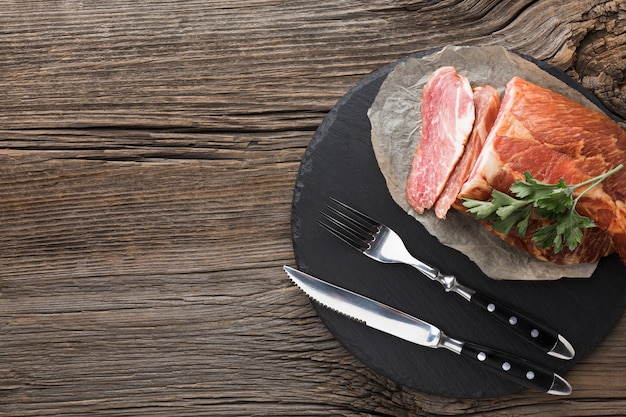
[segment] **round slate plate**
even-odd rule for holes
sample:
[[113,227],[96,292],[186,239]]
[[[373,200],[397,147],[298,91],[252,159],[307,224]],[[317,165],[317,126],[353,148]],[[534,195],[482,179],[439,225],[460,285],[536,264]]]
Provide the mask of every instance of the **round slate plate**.
[[[603,259],[591,279],[566,279],[540,282],[496,281],[487,277],[461,253],[442,245],[392,200],[376,161],[370,139],[370,124],[366,113],[373,101],[381,84],[397,63],[393,63],[370,75],[343,97],[318,128],[305,153],[296,182],[292,207],[292,235],[296,261],[301,270],[399,309],[437,325],[450,336],[487,345],[525,357],[549,367],[567,378],[567,371],[597,346],[614,327],[626,305],[626,268],[616,256]],[[399,234],[415,257],[440,268],[445,274],[454,274],[466,284],[531,313],[556,329],[572,343],[577,355],[571,362],[552,358],[515,336],[457,295],[445,293],[440,284],[430,281],[409,266],[377,263],[342,243],[318,225],[315,220],[330,195],[391,226]],[[490,397],[518,392],[523,388],[443,349],[430,349],[413,344],[367,327],[315,304],[318,314],[336,338],[357,358],[375,372],[403,385],[433,394],[464,398]],[[593,98],[571,79],[552,67],[536,62],[541,68],[583,92],[597,104],[597,99]]]

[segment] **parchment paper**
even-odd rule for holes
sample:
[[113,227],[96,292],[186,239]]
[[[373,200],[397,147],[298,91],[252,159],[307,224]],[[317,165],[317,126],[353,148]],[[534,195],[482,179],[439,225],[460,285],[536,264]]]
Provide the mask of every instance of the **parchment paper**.
[[593,109],[598,109],[580,93],[528,61],[499,46],[469,47],[449,46],[436,53],[422,58],[411,58],[399,64],[387,77],[368,113],[372,128],[371,136],[375,154],[393,200],[408,213],[422,223],[429,232],[445,245],[461,251],[477,264],[485,274],[494,279],[551,280],[567,277],[590,277],[598,264],[560,265],[538,260],[515,248],[489,232],[475,220],[454,210],[449,210],[446,220],[439,220],[430,209],[420,215],[411,208],[406,199],[406,183],[410,172],[413,156],[420,139],[421,122],[420,103],[423,86],[432,72],[442,66],[454,66],[458,72],[468,78],[473,87],[487,84],[497,89],[502,97],[506,84],[514,75],[550,89]]

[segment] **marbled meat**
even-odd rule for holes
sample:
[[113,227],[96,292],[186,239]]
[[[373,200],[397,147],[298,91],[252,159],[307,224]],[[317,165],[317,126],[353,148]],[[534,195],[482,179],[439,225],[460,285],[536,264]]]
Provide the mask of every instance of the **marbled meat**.
[[421,116],[422,124],[420,141],[412,161],[412,165],[407,184],[407,199],[412,208],[418,213],[422,213],[426,209],[432,208],[447,182],[457,162],[461,158],[467,141],[473,127],[475,115],[472,89],[467,78],[458,74],[454,67],[442,67],[433,72],[423,89],[421,105]]
[[436,202],[434,208],[436,216],[442,219],[446,216],[447,212],[457,199],[458,194],[469,175],[488,135],[496,119],[499,110],[500,102],[499,94],[495,88],[488,86],[480,86],[473,89],[473,98],[475,109],[475,118],[473,129],[467,142],[462,156],[456,165],[443,190]]
[[[569,184],[576,184],[606,172],[621,164],[626,164],[626,132],[604,114],[590,109],[550,90],[515,77],[507,85],[498,116],[469,177],[458,196],[484,200],[489,199],[493,188],[507,193],[510,186],[516,179],[523,179],[523,172],[528,171],[538,180],[548,183],[557,183],[561,177]],[[516,236],[514,229],[504,239],[540,258],[559,263],[592,262],[616,250],[626,263],[626,169],[622,169],[581,198],[577,205],[578,212],[593,219],[598,228],[586,229],[584,239],[574,252],[565,249],[557,254],[534,247],[527,238]],[[537,218],[534,227],[542,220]]]

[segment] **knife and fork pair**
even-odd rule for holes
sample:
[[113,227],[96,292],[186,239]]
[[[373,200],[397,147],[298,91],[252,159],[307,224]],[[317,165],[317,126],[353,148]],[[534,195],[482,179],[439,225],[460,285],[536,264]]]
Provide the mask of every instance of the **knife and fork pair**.
[[[285,266],[285,270],[295,284],[318,303],[366,325],[419,345],[435,348],[444,348],[485,365],[489,369],[522,385],[555,395],[570,395],[571,387],[563,377],[540,365],[519,357],[491,348],[449,337],[437,327],[382,303],[334,285],[292,268]],[[400,263],[410,265],[432,280],[440,283],[447,292],[454,292],[505,326],[518,336],[526,340],[551,356],[561,359],[572,359],[575,353],[573,347],[564,337],[541,322],[494,298],[463,285],[452,275],[444,275],[436,268],[420,261],[411,255],[398,235],[392,229],[339,201],[332,198],[317,222],[335,236],[372,259],[384,263]]]

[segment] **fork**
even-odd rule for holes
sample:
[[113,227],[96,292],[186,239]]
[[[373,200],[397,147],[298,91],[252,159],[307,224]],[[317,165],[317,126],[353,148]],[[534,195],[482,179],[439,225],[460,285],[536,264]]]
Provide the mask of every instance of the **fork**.
[[432,280],[439,282],[447,292],[453,292],[488,314],[516,334],[541,349],[549,355],[561,359],[572,359],[575,354],[574,348],[564,337],[541,322],[492,297],[483,294],[460,283],[454,275],[444,275],[440,270],[417,259],[411,255],[399,235],[387,226],[331,197],[330,201],[320,213],[321,217],[315,220],[322,226],[335,236],[372,259],[384,263],[397,263],[410,265]]

